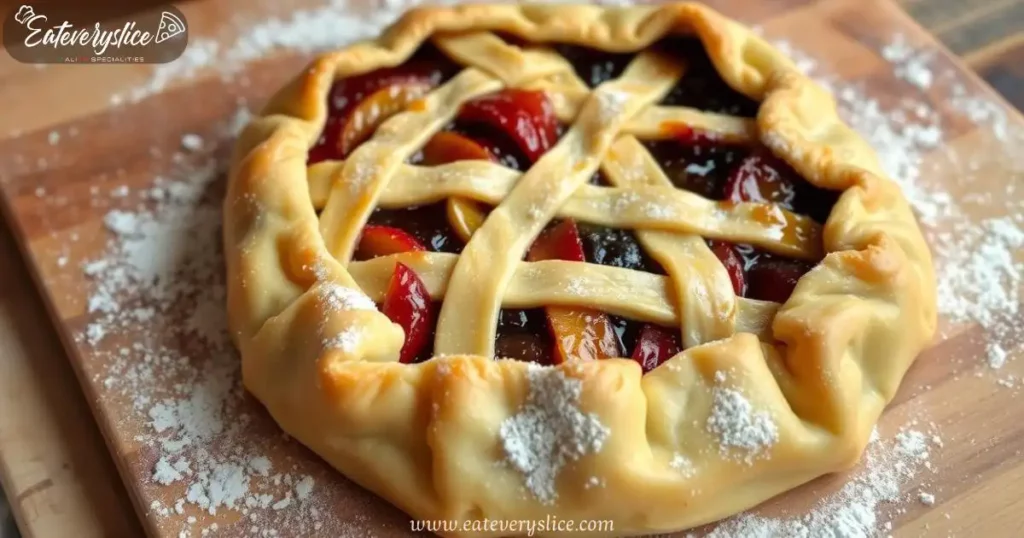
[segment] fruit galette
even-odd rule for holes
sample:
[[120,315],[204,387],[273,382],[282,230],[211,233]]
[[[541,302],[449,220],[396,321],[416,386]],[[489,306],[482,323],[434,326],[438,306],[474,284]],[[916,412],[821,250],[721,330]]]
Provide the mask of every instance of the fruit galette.
[[612,519],[615,536],[681,529],[728,516],[822,474],[856,463],[884,406],[935,327],[935,289],[930,257],[908,205],[863,141],[838,119],[832,99],[759,37],[699,4],[637,7],[475,6],[413,10],[378,40],[322,56],[277,95],[239,140],[224,208],[230,321],[243,361],[244,381],[284,429],[352,479],[420,519]]

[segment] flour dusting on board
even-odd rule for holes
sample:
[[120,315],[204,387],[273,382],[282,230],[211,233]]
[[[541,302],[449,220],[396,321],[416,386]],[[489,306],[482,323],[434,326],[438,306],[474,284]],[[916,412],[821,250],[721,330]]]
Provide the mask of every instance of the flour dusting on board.
[[[152,514],[179,522],[184,535],[216,532],[218,523],[205,520],[225,510],[236,511],[258,530],[252,535],[272,535],[275,529],[288,528],[306,535],[325,525],[315,499],[315,481],[298,462],[277,469],[264,454],[264,449],[281,439],[269,432],[268,442],[256,444],[245,435],[255,425],[243,405],[244,392],[239,379],[239,360],[228,337],[224,308],[223,260],[220,254],[219,161],[208,157],[198,165],[179,164],[169,178],[155,178],[151,186],[117,198],[122,207],[108,212],[105,222],[111,237],[105,257],[84,263],[83,270],[95,284],[89,302],[92,319],[80,337],[96,359],[102,358],[111,365],[107,376],[101,379],[108,396],[127,400],[135,415],[122,417],[125,427],[138,423],[135,441],[143,448],[144,460],[152,462],[152,483],[177,491],[174,503],[154,501],[148,507]],[[275,526],[263,527],[269,519]],[[265,513],[275,512],[271,521]]]
[[[836,492],[823,496],[809,512],[798,517],[784,518],[765,517],[753,514],[744,514],[721,523],[707,534],[705,538],[765,538],[786,537],[831,538],[835,537],[864,538],[887,534],[892,525],[878,512],[882,506],[889,505],[898,513],[900,509],[895,507],[909,497],[902,490],[903,485],[922,472],[922,462],[928,461],[930,449],[934,446],[930,438],[917,430],[906,430],[897,435],[897,441],[874,441],[869,447],[861,465]],[[898,439],[903,435],[919,436],[924,442],[905,447]]]
[[[243,518],[229,532],[252,536],[307,535],[362,536],[371,533],[369,520],[344,521],[332,516],[332,508],[321,501],[319,493],[337,486],[319,483],[310,473],[325,468],[321,462],[268,457],[278,445],[293,442],[246,411],[253,407],[240,382],[239,359],[228,336],[224,307],[226,299],[220,229],[226,147],[249,118],[244,108],[212,134],[182,133],[179,152],[171,156],[171,171],[142,188],[132,189],[122,186],[109,193],[110,210],[102,220],[111,240],[101,258],[66,262],[70,269],[77,262],[93,285],[86,303],[91,319],[77,337],[93,357],[111,365],[100,379],[107,397],[126,400],[132,413],[119,419],[125,428],[133,432],[154,486],[173,493],[171,502],[152,501],[148,509],[162,524],[182,536],[205,536],[227,532],[221,516],[230,511],[229,520]],[[327,7],[295,12],[287,18],[265,20],[245,29],[231,44],[198,38],[179,61],[156,67],[147,82],[125,93],[112,96],[112,104],[137,101],[216,66],[227,76],[241,71],[247,63],[280,48],[302,53],[340,45],[353,39],[369,37],[399,14],[395,9],[378,10],[373,23],[352,15],[344,2],[334,2]],[[153,148],[155,162],[162,153]]]
[[[339,47],[351,42],[376,36],[383,27],[396,19],[401,12],[393,6],[387,9],[373,9],[357,14],[349,0],[333,0],[325,6],[303,10],[298,10],[279,18],[271,18],[257,22],[247,21],[233,25],[225,25],[224,34],[236,34],[229,40],[205,37],[191,40],[183,55],[176,61],[156,66],[148,80],[135,88],[110,96],[111,105],[135,102],[161,92],[178,82],[215,72],[225,79],[234,79],[250,63],[278,51],[308,53]],[[243,84],[248,82],[242,77]]]
[[[272,447],[291,442],[269,429],[247,414],[238,361],[226,331],[220,236],[220,190],[224,159],[211,150],[245,121],[244,112],[227,123],[221,137],[182,133],[183,153],[172,172],[141,189],[118,188],[107,193],[113,208],[103,220],[111,239],[104,256],[87,260],[62,257],[61,268],[81,267],[93,284],[87,301],[90,320],[77,337],[94,357],[107,353],[111,368],[102,379],[106,397],[127,400],[132,413],[119,419],[133,432],[143,464],[150,466],[152,488],[174,488],[175,502],[151,504],[150,512],[184,536],[215,534],[224,530],[210,519],[226,512],[246,520],[248,536],[302,535],[363,536],[371,533],[372,521],[339,521],[318,498],[329,486],[311,476],[319,463],[271,460]],[[1021,347],[1016,296],[1020,295],[1024,206],[1010,181],[1006,193],[975,193],[967,187],[959,198],[928,179],[933,171],[922,166],[924,154],[943,151],[968,184],[994,165],[976,156],[953,153],[943,145],[947,127],[924,97],[891,102],[866,93],[861,85],[837,81],[812,58],[788,47],[791,56],[834,92],[846,119],[878,149],[882,166],[900,183],[929,234],[940,276],[940,310],[949,320],[979,323],[986,331],[987,353],[981,362],[998,369]],[[807,514],[777,519],[744,514],[715,527],[710,537],[827,536],[867,537],[886,533],[891,527],[882,507],[912,498],[929,505],[936,501],[933,491],[903,491],[908,480],[930,466],[929,451],[941,445],[936,433],[905,429],[893,439],[874,441],[862,469]],[[240,35],[231,40],[197,38],[178,62],[157,67],[141,85],[111,97],[113,105],[137,101],[218,68],[226,79],[245,82],[244,67],[279,49],[306,53],[374,35],[407,6],[400,1],[377,9],[370,20],[349,15],[347,2],[340,0],[323,7],[239,27]],[[879,51],[910,89],[943,93],[968,123],[987,126],[995,143],[1019,147],[1024,138],[989,100],[950,85],[932,66],[933,59],[899,36]],[[963,212],[987,206],[990,217],[981,227],[968,225]],[[1008,150],[1000,168],[1024,174],[1020,151]],[[687,472],[689,462],[677,454],[672,467]],[[329,344],[343,346],[356,345],[346,340]],[[757,430],[771,437],[767,426]]]

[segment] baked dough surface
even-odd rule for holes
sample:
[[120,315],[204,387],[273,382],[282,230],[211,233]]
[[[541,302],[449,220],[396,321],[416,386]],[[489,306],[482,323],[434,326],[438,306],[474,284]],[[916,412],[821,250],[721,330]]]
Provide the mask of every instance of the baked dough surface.
[[[277,94],[243,132],[236,146],[224,209],[230,326],[242,358],[244,383],[284,429],[347,476],[419,519],[612,519],[618,536],[685,529],[734,514],[821,475],[856,464],[885,405],[891,400],[905,372],[936,330],[936,292],[931,257],[908,205],[867,144],[838,118],[832,98],[753,32],[696,3],[633,7],[481,5],[414,9],[377,39],[322,56]],[[667,180],[636,140],[660,137],[658,124],[680,120],[727,138],[759,140],[816,186],[843,191],[824,227],[786,214],[777,221],[801,231],[786,235],[741,207],[723,213],[694,194],[667,188]],[[644,377],[637,363],[625,359],[542,367],[492,357],[497,310],[550,305],[578,305],[681,328],[687,349]],[[469,99],[507,86],[547,89],[561,121],[573,125],[553,149],[522,175],[489,163],[463,162],[427,170],[403,163]],[[416,107],[391,118],[345,161],[306,166],[307,152],[326,122],[326,95],[334,80],[403,63],[427,38],[466,68]],[[409,253],[363,262],[349,261],[360,230],[373,208],[415,205],[457,194],[498,205],[460,255]],[[645,248],[666,268],[667,277],[574,262],[521,262],[523,253],[546,223],[560,215],[636,230]],[[675,33],[698,36],[725,82],[762,105],[754,121],[655,105],[686,70],[645,48]],[[699,237],[749,242],[784,255],[824,260],[801,279],[785,305],[736,298],[724,269]],[[398,259],[418,272],[433,297],[443,299],[433,360],[409,365],[397,363],[404,332],[376,309]],[[510,46],[490,32],[504,32],[537,43],[561,42],[639,53],[621,77],[591,90],[575,79],[566,61],[546,48]],[[610,178],[611,189],[582,185],[599,168]]]

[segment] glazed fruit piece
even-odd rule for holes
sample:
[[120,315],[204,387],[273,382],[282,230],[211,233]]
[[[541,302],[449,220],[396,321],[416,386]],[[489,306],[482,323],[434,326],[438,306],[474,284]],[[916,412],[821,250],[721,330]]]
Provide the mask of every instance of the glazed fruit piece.
[[383,226],[401,229],[413,238],[428,251],[436,252],[459,253],[462,247],[462,243],[451,228],[446,217],[446,204],[443,200],[432,204],[400,209],[388,209],[377,207],[368,219],[368,225]]
[[[469,131],[477,131],[477,136],[473,137],[456,132],[445,131],[435,134],[422,150],[422,161],[424,165],[434,166],[462,160],[487,160],[492,162],[509,161],[502,164],[513,164],[516,169],[520,163],[515,157],[502,159],[520,152],[527,162],[522,164],[531,164],[557,140],[557,123],[546,95],[541,92],[517,90],[505,90],[475,99],[463,105],[458,117],[458,124],[463,127],[469,126]],[[447,201],[447,215],[452,228],[463,241],[467,242],[486,217],[486,210],[481,204],[454,196]],[[516,145],[516,152],[501,148],[501,144],[484,135],[488,129],[504,135]]]
[[800,179],[789,166],[765,151],[761,151],[747,156],[734,168],[726,182],[724,190],[725,199],[734,202],[751,202],[772,203],[790,211],[795,211]]
[[[448,131],[443,131],[434,135],[422,149],[422,165],[434,166],[462,160],[482,160],[494,162],[496,160],[492,153],[483,145],[461,134]],[[452,197],[446,201],[446,211],[448,220],[453,230],[464,242],[468,242],[474,231],[482,224],[486,217],[486,209],[474,201],[459,197]]]
[[468,242],[474,233],[483,223],[486,218],[486,209],[478,203],[468,200],[460,198],[450,198],[446,204],[446,214],[449,222],[453,230],[464,243]]
[[339,134],[336,144],[342,158],[346,156],[356,147],[363,142],[387,119],[408,107],[411,103],[427,94],[432,87],[428,82],[410,82],[388,86],[378,90],[358,103],[348,115]]
[[726,269],[728,273],[733,286],[734,292],[737,296],[744,296],[747,288],[746,281],[744,274],[744,265],[740,256],[733,245],[724,242],[711,240],[707,242],[711,250],[722,263]]
[[[402,263],[398,262],[388,286],[381,309],[387,317],[402,327],[405,332],[406,338],[400,356],[400,361],[404,363],[412,362],[426,347],[430,340],[430,334],[433,330],[435,313],[427,289],[416,273]],[[400,229],[386,226],[366,225],[364,229],[355,255],[356,259],[367,259],[410,251],[426,251],[425,247],[411,235]]]
[[765,202],[774,204],[784,209],[809,216],[819,223],[824,223],[838,198],[838,193],[815,187],[801,178],[799,174],[787,163],[770,153],[767,149],[762,148],[745,157],[732,171],[726,181],[724,189],[724,199],[734,202]]
[[647,373],[682,351],[678,331],[652,324],[645,324],[642,328],[631,358],[639,363],[644,373]]
[[[622,356],[615,330],[608,315],[596,310],[551,306],[545,308],[550,329],[555,342],[553,362],[558,363],[575,360],[597,360]],[[528,261],[561,260],[585,262],[583,248],[576,225],[572,220],[563,220],[538,237],[527,256]]]
[[429,166],[434,166],[462,160],[480,160],[491,161],[495,160],[490,151],[482,144],[461,134],[449,131],[443,131],[435,134],[424,146],[422,150],[422,164]]
[[[367,96],[357,92],[340,96],[331,102],[344,104],[331,112],[326,122],[323,132],[315,145],[309,151],[308,164],[314,164],[321,161],[333,159],[344,159],[350,151],[364,141],[388,118],[404,109],[413,101],[424,95],[433,87],[429,78],[425,76],[408,75],[401,77],[392,77],[396,82],[386,84]],[[377,86],[368,82],[356,86],[360,88],[371,88]]]
[[437,86],[450,74],[451,68],[436,51],[424,50],[417,54],[417,58],[404,65],[391,68],[385,68],[339,81],[332,86],[328,99],[328,105],[331,111],[340,111],[357,104],[360,100],[382,88],[416,82]]
[[428,345],[435,321],[434,305],[432,304],[426,287],[416,273],[400,262],[395,264],[395,269],[386,292],[381,311],[393,322],[401,326],[405,334],[405,341],[400,353],[400,363],[412,363]]
[[425,251],[425,247],[411,235],[400,229],[386,226],[366,225],[363,230],[355,255],[356,260],[365,260],[388,255],[411,251]]
[[339,81],[332,87],[328,101],[328,117],[320,137],[315,145],[309,150],[308,164],[333,159],[342,159],[369,136],[384,120],[407,107],[410,103],[438,85],[446,76],[446,64],[438,58],[426,53],[424,58],[400,67],[380,70]]
[[479,123],[496,128],[510,137],[527,159],[534,163],[558,140],[558,124],[551,104],[544,92],[527,90],[507,89],[475,99],[463,105],[458,117],[461,123]]
[[506,334],[498,334],[495,345],[495,356],[499,357],[544,365],[550,364],[550,359],[553,355],[552,351],[544,345],[544,340],[537,335],[526,332],[515,332]]

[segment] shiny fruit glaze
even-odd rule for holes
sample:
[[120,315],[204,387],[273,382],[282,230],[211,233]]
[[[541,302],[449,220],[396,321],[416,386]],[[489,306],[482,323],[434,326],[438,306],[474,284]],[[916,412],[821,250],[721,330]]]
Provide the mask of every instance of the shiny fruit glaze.
[[741,258],[738,250],[734,245],[724,242],[711,240],[707,242],[710,249],[722,263],[726,270],[730,278],[734,291],[737,296],[744,296],[746,292],[747,288],[745,272],[745,265]]
[[437,86],[457,72],[456,66],[437,51],[429,47],[425,47],[406,63],[400,66],[378,70],[337,81],[330,90],[327,101],[328,116],[320,137],[309,151],[308,164],[314,164],[321,161],[344,159],[351,151],[372,134],[387,117],[405,108],[411,101]]
[[413,251],[425,251],[426,249],[415,237],[399,228],[376,225],[366,225],[363,230],[354,256],[356,260],[366,260],[389,255]]
[[645,324],[640,332],[636,345],[631,356],[633,360],[639,363],[644,373],[649,372],[680,352],[682,348],[678,331],[652,324]]
[[[622,353],[613,323],[607,314],[592,309],[551,306],[545,308],[547,319],[555,345],[552,359],[556,364],[574,360],[596,360],[621,357]],[[576,224],[571,220],[564,220],[547,228],[535,241],[527,255],[527,260],[533,262],[545,260],[560,260],[586,262],[582,244]]]
[[[768,202],[824,223],[837,195],[811,186],[788,165],[765,148],[719,142],[682,124],[665,124],[668,139],[643,143],[675,186],[711,199],[727,202]],[[542,308],[500,311],[495,347],[497,356],[544,364],[630,356],[647,373],[682,350],[679,329],[637,322],[589,309],[554,305]],[[508,88],[464,103],[454,121],[435,134],[409,162],[416,165],[437,166],[464,160],[488,161],[524,172],[556,144],[563,131],[544,92]],[[328,98],[328,117],[321,137],[309,152],[309,163],[344,159],[388,119],[445,82],[458,70],[435,50],[425,48],[403,65],[337,81]],[[408,209],[375,209],[362,233],[354,258],[361,260],[403,252],[426,251],[458,253],[485,220],[490,207],[470,199],[456,197],[440,202]],[[527,261],[558,260],[579,261],[663,274],[661,267],[647,255],[632,231],[612,229],[587,223],[561,220],[550,223],[527,252]],[[707,245],[723,265],[737,296],[783,303],[811,264],[768,254],[746,245],[709,240]],[[662,50],[686,58],[687,74],[661,103],[745,117],[755,117],[758,104],[730,88],[719,76],[697,40],[679,38],[656,44]],[[406,341],[401,353],[402,363],[431,357],[438,305],[431,302],[425,286],[413,270],[398,262],[380,310],[405,330]],[[632,56],[559,45],[558,51],[572,62],[579,76],[592,87],[621,75]],[[598,172],[590,183],[607,184]]]
[[[427,166],[435,166],[463,160],[478,160],[492,162],[497,162],[497,151],[492,150],[488,144],[478,142],[464,135],[449,131],[442,131],[434,135],[421,150],[420,163]],[[486,217],[486,209],[480,204],[468,199],[457,197],[447,199],[446,206],[447,218],[453,230],[463,242],[467,242],[477,228],[482,225]]]
[[517,89],[508,89],[475,99],[464,105],[459,113],[458,120],[470,124],[480,124],[489,126],[509,136],[526,158],[534,163],[553,146],[558,137],[559,127],[551,104],[543,92]]
[[435,307],[431,301],[426,287],[415,272],[402,263],[396,263],[394,272],[388,286],[381,310],[391,321],[401,326],[405,334],[405,341],[400,353],[400,362],[405,363],[414,362],[430,344],[435,325]]

